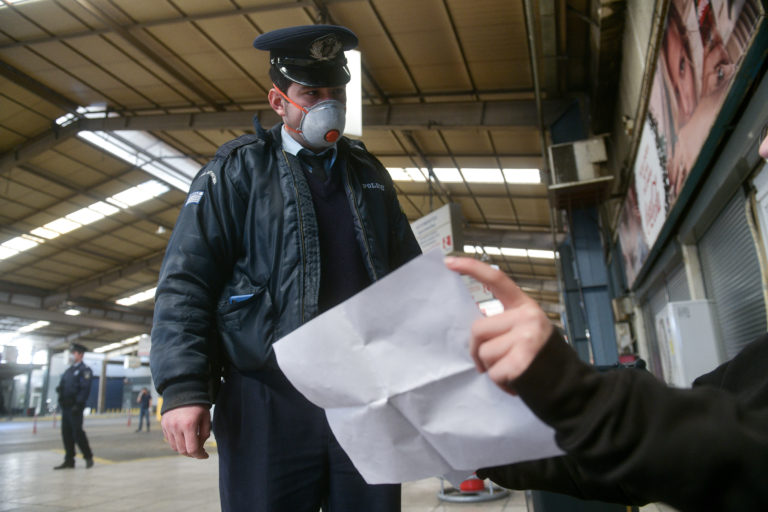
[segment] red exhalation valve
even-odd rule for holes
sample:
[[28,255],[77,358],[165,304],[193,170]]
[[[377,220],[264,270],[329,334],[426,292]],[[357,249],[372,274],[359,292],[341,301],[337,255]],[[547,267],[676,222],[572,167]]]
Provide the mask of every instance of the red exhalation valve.
[[334,143],[338,139],[340,135],[340,131],[333,129],[335,130],[329,130],[325,135],[325,140],[328,142]]

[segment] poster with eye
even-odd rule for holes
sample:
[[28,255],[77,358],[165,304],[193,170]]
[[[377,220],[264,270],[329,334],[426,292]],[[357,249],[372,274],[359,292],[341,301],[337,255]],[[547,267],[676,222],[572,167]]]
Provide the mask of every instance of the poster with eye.
[[703,145],[713,127],[763,15],[759,0],[671,0],[652,83],[647,115],[641,127],[642,132],[634,167],[634,199],[637,205],[631,205],[629,196],[625,201],[620,222],[634,214],[639,216],[645,246],[632,242],[637,238],[630,230],[630,223],[619,222],[619,236],[624,254],[624,261],[628,287],[632,285],[648,254],[647,248],[652,248],[692,169],[696,164]]

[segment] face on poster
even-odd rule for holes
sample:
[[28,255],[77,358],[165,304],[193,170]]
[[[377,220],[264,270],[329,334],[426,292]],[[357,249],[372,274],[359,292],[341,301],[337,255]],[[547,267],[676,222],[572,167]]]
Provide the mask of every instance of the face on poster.
[[[721,109],[739,65],[750,44],[761,15],[761,9],[757,0],[671,0],[652,84],[647,115],[642,126],[642,133],[634,168],[634,186],[641,225],[647,246],[652,247],[670,211],[677,199]],[[636,266],[631,274],[627,269],[627,282],[631,283],[645,260],[637,255],[631,259]],[[630,239],[631,233],[621,234],[627,227],[620,223],[619,234],[621,240]]]

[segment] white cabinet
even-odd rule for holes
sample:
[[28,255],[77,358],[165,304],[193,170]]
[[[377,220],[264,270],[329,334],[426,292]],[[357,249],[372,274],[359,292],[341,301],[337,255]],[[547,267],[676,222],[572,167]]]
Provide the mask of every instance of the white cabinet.
[[656,315],[656,331],[664,379],[668,384],[679,387],[689,387],[695,378],[714,369],[723,361],[722,352],[714,322],[710,302],[703,300],[671,302]]

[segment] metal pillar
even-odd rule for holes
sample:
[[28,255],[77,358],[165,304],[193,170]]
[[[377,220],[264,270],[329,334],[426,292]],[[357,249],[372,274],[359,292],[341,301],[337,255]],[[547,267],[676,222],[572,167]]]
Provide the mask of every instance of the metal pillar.
[[48,394],[50,386],[50,382],[52,355],[52,351],[47,349],[47,359],[46,368],[44,373],[41,394],[41,407],[40,416],[49,414],[48,399]]
[[561,247],[561,258],[565,283],[566,310],[568,315],[572,342],[582,359],[596,365],[612,365],[618,362],[618,352],[616,342],[607,267],[604,260],[598,221],[598,214],[596,208],[584,208],[570,212],[570,238]]
[[106,388],[107,378],[107,357],[105,356],[102,362],[101,370],[98,387],[97,410],[100,414],[101,413],[105,412]]

